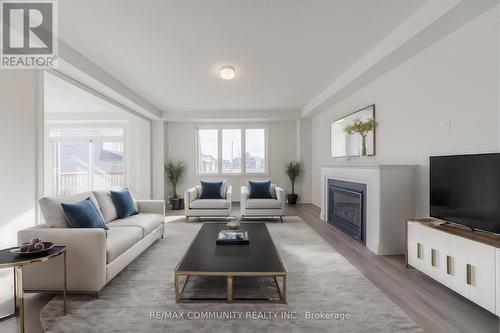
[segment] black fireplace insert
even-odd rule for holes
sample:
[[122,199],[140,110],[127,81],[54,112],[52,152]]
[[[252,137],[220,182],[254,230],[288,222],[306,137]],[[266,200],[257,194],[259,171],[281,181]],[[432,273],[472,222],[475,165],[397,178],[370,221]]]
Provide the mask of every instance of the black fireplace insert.
[[366,245],[366,184],[357,183],[332,179],[328,179],[328,222],[342,231],[354,239]]

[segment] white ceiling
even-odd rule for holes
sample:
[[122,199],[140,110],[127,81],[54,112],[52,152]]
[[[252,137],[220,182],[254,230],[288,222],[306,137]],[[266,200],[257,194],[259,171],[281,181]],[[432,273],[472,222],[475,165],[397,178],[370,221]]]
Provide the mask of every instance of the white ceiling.
[[[150,0],[146,1],[118,0],[59,0],[59,35],[63,41],[163,111],[211,111],[300,110],[327,86],[426,2],[425,0],[186,0]],[[218,78],[218,69],[224,65],[234,65],[237,70],[237,79],[230,81]]]

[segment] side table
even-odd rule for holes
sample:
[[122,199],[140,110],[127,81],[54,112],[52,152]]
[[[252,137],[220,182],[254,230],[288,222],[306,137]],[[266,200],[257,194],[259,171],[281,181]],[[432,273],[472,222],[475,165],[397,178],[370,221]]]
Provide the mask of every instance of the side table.
[[66,246],[54,246],[52,249],[40,255],[24,256],[10,252],[10,249],[17,248],[15,247],[0,250],[0,268],[8,268],[12,267],[14,272],[14,312],[10,314],[0,317],[0,320],[4,320],[10,318],[19,314],[20,328],[20,332],[24,333],[24,319],[25,315],[24,310],[24,299],[23,276],[23,267],[34,263],[46,261],[59,256],[64,255],[64,287],[63,291],[64,301],[64,314],[67,314],[67,271],[66,250]]

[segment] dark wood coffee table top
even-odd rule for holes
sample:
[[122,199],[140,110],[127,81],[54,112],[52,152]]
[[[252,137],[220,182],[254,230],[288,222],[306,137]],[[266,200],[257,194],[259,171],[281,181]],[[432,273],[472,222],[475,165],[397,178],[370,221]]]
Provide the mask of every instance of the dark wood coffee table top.
[[236,275],[249,275],[270,274],[275,275],[286,274],[287,270],[270,234],[265,223],[242,223],[239,230],[243,230],[248,231],[249,239],[249,244],[216,244],[217,233],[221,230],[227,230],[226,223],[204,223],[182,259],[176,269],[176,273],[191,273],[195,275],[223,275],[227,274]]

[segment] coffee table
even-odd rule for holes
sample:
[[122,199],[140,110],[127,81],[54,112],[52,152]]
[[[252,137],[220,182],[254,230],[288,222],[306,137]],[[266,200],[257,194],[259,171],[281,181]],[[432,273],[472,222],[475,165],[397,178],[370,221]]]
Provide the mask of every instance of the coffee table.
[[[217,233],[221,230],[227,230],[226,223],[204,223],[175,270],[175,290],[176,302],[222,301],[229,302],[254,302],[287,303],[287,269],[271,235],[265,223],[242,223],[239,229],[248,231],[250,244],[216,244]],[[233,280],[239,277],[273,277],[279,294],[279,298],[245,299],[233,298]],[[226,277],[227,291],[225,299],[202,298],[183,298],[183,293],[191,276],[213,276]],[[185,277],[182,289],[180,285],[180,277]],[[277,278],[281,279],[281,288]]]

